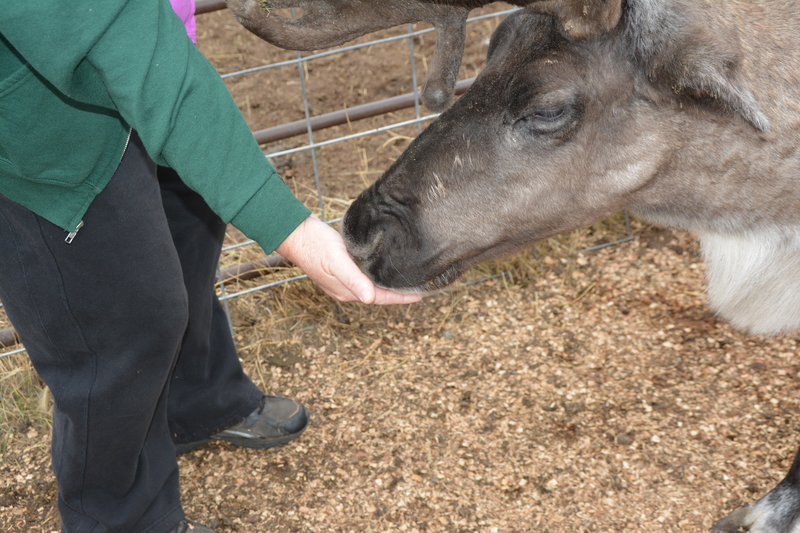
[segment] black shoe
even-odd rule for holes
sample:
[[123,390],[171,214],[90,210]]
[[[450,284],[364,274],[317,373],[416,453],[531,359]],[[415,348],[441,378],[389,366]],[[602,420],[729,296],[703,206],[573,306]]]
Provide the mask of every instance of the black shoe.
[[184,519],[167,533],[216,533],[215,530],[201,524]]
[[301,435],[307,426],[309,418],[308,411],[303,405],[288,398],[266,395],[262,398],[260,406],[242,421],[205,439],[176,445],[176,454],[182,454],[209,443],[213,440],[225,441],[233,445],[251,448],[268,448],[289,442]]

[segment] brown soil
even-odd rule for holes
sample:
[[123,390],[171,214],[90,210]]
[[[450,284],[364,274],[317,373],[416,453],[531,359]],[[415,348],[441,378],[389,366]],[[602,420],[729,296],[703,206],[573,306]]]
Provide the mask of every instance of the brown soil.
[[[506,275],[455,287],[407,307],[374,308],[334,304],[305,280],[230,301],[237,340],[247,371],[270,392],[302,400],[312,411],[311,427],[298,441],[264,452],[214,444],[180,457],[186,514],[223,532],[545,532],[554,533],[658,531],[680,533],[706,531],[725,513],[771,489],[790,466],[800,428],[800,367],[796,337],[749,337],[716,320],[704,304],[701,258],[690,235],[634,224],[637,240],[583,255],[575,251],[622,232],[616,219],[538,245],[538,259],[529,252],[470,273],[471,280],[506,271]],[[0,532],[57,532],[54,480],[49,469],[47,428],[23,423],[9,437],[9,447],[0,464]],[[408,92],[406,42],[389,51],[377,47],[315,64],[311,73],[313,114]],[[319,163],[331,209],[340,209],[400,152],[417,128],[320,150]],[[246,34],[228,13],[214,13],[200,18],[200,47],[223,73],[273,60],[279,52]],[[301,103],[276,102],[296,76],[295,71],[246,77],[229,85],[255,130],[303,117]],[[295,187],[315,205],[309,162],[300,160],[285,166]],[[486,22],[486,35],[473,40],[467,69],[476,69],[492,23]],[[319,135],[342,135],[345,127]]]

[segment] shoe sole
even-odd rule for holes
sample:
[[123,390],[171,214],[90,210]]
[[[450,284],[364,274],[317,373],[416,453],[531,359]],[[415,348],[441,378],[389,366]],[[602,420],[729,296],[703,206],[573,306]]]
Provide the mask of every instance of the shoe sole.
[[176,455],[179,455],[187,453],[195,449],[209,444],[213,440],[209,439],[204,439],[199,441],[195,441],[190,443],[176,444]]
[[255,449],[266,449],[287,443],[302,435],[308,426],[309,414],[306,409],[306,425],[298,431],[294,433],[268,439],[251,439],[244,437],[239,438],[233,437],[212,439],[212,437],[189,443],[176,444],[176,455],[184,454],[213,442],[226,442],[234,446]]
[[231,437],[215,439],[208,439],[211,441],[222,442],[226,442],[234,446],[255,449],[264,449],[274,447],[288,442],[298,437],[304,432],[307,427],[307,423],[302,429],[297,432],[279,437],[268,439],[251,439],[244,437],[239,438],[235,437]]

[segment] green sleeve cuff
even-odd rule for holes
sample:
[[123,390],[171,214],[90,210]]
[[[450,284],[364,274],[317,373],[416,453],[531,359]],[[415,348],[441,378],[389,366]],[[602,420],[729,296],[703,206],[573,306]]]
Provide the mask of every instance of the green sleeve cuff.
[[277,174],[273,174],[232,219],[231,223],[249,237],[257,242],[266,253],[272,253],[294,229],[310,215],[311,211],[296,198]]

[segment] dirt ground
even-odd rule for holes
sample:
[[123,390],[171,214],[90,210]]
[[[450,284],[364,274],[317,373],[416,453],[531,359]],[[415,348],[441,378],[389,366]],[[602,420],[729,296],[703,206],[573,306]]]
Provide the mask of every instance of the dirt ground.
[[[230,301],[237,341],[246,370],[267,391],[304,401],[313,414],[308,432],[290,444],[268,451],[241,450],[217,443],[179,457],[186,514],[225,533],[324,532],[485,532],[489,533],[700,532],[733,509],[762,495],[782,478],[800,441],[800,370],[797,337],[765,338],[743,334],[716,320],[705,305],[701,257],[690,235],[633,223],[636,240],[585,254],[577,250],[620,236],[623,230],[619,217],[540,244],[536,250],[470,272],[468,280],[411,306],[384,308],[334,304],[304,280]],[[0,531],[48,533],[58,530],[46,424],[22,423],[8,437],[8,448],[0,463]],[[376,47],[314,65],[310,74],[313,115],[409,91],[407,55]],[[321,149],[318,159],[327,208],[339,211],[401,151],[417,128]],[[223,73],[273,60],[280,53],[246,34],[227,12],[200,17],[200,47]],[[296,76],[295,70],[229,83],[254,130],[303,117],[302,102],[276,104]],[[284,165],[290,184],[316,206],[309,161],[298,157]],[[464,71],[477,70],[494,20],[479,25]],[[320,133],[321,139],[343,134],[348,126]],[[374,127],[391,118],[376,118],[356,127]],[[434,44],[426,37],[422,54]],[[241,259],[233,251],[225,261]]]

